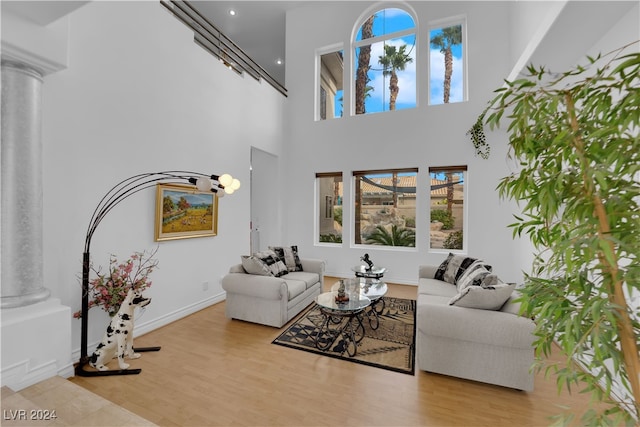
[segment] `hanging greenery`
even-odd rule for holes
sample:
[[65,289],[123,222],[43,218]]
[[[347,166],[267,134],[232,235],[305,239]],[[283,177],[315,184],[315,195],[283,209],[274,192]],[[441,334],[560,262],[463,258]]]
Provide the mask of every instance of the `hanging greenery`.
[[466,135],[470,136],[471,141],[475,148],[477,156],[478,155],[484,159],[488,159],[490,154],[490,147],[486,140],[486,136],[484,132],[484,121],[486,110],[478,118],[475,124],[467,131]]
[[[492,129],[498,127],[504,114],[508,123],[509,151],[519,170],[499,181],[498,190],[501,196],[517,201],[522,211],[511,226],[515,236],[527,235],[537,250],[531,273],[526,275],[521,301],[524,314],[537,320],[535,350],[540,362],[539,368],[555,373],[559,389],[585,384],[597,401],[582,417],[580,425],[640,425],[640,126],[640,55],[637,42],[609,54],[588,59],[589,65],[560,74],[553,74],[543,68],[528,67],[526,76],[505,84],[490,103],[485,122]],[[564,363],[556,364],[545,363],[555,341],[566,357]],[[559,415],[561,422],[569,422],[576,414]],[[626,53],[632,45],[635,52]]]

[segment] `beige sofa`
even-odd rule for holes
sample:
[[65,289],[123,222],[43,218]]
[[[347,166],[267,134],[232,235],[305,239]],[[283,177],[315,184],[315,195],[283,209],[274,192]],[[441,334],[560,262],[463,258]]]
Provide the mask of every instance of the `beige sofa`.
[[248,274],[241,264],[233,265],[222,280],[222,288],[226,291],[225,314],[227,318],[242,320],[280,328],[314,301],[315,297],[321,293],[324,280],[325,264],[324,260],[300,258],[303,271],[291,271],[280,277],[266,275]]
[[453,306],[448,303],[459,293],[455,285],[434,279],[438,266],[419,266],[419,282],[416,313],[416,349],[418,366],[421,370],[493,384],[532,392],[534,385],[534,377],[530,369],[534,361],[533,340],[534,321],[518,315],[519,305],[512,300],[517,297],[517,291],[513,292],[505,304],[497,310]]

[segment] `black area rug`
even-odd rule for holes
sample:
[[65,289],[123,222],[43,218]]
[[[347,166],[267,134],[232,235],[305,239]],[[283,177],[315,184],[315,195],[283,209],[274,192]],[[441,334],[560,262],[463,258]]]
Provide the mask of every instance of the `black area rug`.
[[407,299],[384,297],[384,309],[380,304],[376,306],[380,312],[378,316],[378,328],[374,330],[366,313],[362,317],[364,328],[364,337],[358,345],[356,355],[351,358],[345,348],[345,341],[339,336],[327,350],[323,351],[316,348],[316,338],[318,330],[325,318],[315,302],[291,323],[283,333],[272,342],[275,344],[362,364],[408,374],[414,375],[415,340],[415,311],[416,301]]

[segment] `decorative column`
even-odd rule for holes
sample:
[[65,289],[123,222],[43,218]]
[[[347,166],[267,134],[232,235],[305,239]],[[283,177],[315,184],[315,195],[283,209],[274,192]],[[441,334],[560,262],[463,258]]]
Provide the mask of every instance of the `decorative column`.
[[1,131],[1,276],[0,308],[20,307],[47,300],[50,294],[49,290],[44,287],[43,272],[43,200],[41,128],[42,74],[34,68],[19,62],[3,59],[1,63],[2,84],[1,105],[2,122]]

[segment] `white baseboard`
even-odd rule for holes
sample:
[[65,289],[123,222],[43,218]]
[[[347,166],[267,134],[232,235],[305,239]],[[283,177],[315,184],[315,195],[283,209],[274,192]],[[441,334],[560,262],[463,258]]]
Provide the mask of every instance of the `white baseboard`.
[[[134,337],[138,337],[176,321],[222,301],[226,300],[226,292],[223,292],[193,304],[151,320],[135,325],[134,332]],[[72,352],[72,359],[75,361],[79,361],[81,352],[79,347]],[[100,342],[96,341],[88,344],[88,348],[95,348]]]
[[30,360],[27,359],[20,362],[4,368],[1,373],[2,377],[2,385],[8,387],[17,392],[25,388],[54,376],[58,375],[57,360],[53,360],[34,367],[30,367]]

